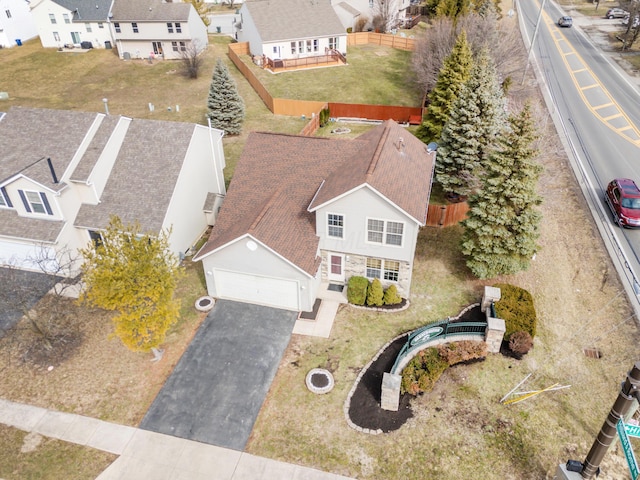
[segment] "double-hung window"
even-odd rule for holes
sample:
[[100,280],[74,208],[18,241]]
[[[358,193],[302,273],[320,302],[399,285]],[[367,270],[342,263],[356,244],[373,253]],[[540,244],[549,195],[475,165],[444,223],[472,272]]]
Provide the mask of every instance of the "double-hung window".
[[329,40],[329,49],[330,49],[334,50],[338,48],[338,38],[336,37],[330,37]]
[[132,26],[133,33],[139,33],[138,24],[135,22],[134,22],[131,24]]
[[44,192],[26,191],[20,190],[18,191],[26,211],[30,213],[46,214],[51,215],[53,214],[45,193]]
[[371,243],[377,243],[387,245],[402,246],[403,235],[404,231],[404,224],[400,222],[386,221],[378,219],[367,219],[367,241]]
[[49,14],[49,17],[51,24],[57,24],[57,22],[54,14]]
[[65,24],[69,24],[71,23],[70,20],[69,14],[64,13],[63,16],[64,22]]
[[181,24],[179,23],[175,23],[176,34],[177,33],[182,33]]
[[173,24],[171,22],[167,22],[168,33],[170,33],[170,34],[174,32],[173,28]]
[[376,258],[366,258],[366,278],[376,278],[388,281],[397,282],[399,278],[400,263],[398,261],[378,259]]
[[328,214],[328,227],[327,232],[329,237],[338,238],[344,238],[344,216],[340,214]]
[[121,33],[121,28],[120,23],[116,22],[113,23],[115,30],[116,33]]
[[92,28],[91,23],[85,23],[85,25],[87,33],[91,33],[92,32]]

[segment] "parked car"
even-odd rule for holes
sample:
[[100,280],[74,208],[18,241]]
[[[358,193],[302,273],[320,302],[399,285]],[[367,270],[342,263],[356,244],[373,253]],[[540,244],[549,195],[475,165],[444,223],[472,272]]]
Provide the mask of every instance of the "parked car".
[[605,18],[609,19],[616,18],[623,18],[629,15],[629,12],[626,11],[621,8],[610,8],[606,13]]
[[619,226],[623,227],[640,228],[640,190],[633,180],[625,178],[611,180],[607,187],[605,195],[605,201],[613,213],[614,220]]
[[569,28],[572,27],[572,17],[568,16],[563,16],[558,19],[558,20],[557,24],[561,27],[565,27]]

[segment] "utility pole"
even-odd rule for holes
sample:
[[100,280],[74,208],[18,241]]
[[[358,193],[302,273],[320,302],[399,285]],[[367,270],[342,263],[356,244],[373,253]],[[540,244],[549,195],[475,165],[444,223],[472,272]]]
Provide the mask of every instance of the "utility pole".
[[559,465],[554,480],[573,480],[590,479],[599,474],[599,466],[608,449],[615,439],[617,434],[616,426],[619,420],[631,414],[635,399],[640,401],[640,362],[636,362],[623,383],[617,398],[606,419],[599,433],[583,463],[575,460],[569,460],[566,465]]
[[542,0],[542,4],[541,4],[537,19],[531,43],[529,49],[526,62],[525,67],[521,83],[522,86],[525,80],[531,58],[532,51],[536,40],[540,24],[543,10],[546,2],[546,0]]
[[634,400],[639,399],[640,389],[640,362],[636,362],[631,370],[628,374],[626,380],[622,383],[620,392],[608,416],[605,421],[584,462],[584,466],[581,474],[584,479],[590,479],[595,475],[602,460],[611,443],[614,441],[617,434],[616,427],[618,420],[628,414],[633,404]]

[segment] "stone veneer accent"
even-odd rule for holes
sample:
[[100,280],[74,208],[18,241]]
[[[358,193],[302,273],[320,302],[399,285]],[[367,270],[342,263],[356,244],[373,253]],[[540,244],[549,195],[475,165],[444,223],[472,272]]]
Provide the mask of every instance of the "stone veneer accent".
[[[366,276],[366,258],[380,258],[378,257],[368,257],[360,255],[348,254],[345,253],[345,261],[344,270],[346,281],[352,276]],[[405,298],[407,297],[410,289],[411,273],[411,266],[409,262],[399,261],[400,265],[399,276],[398,282],[392,282],[380,279],[385,289],[391,284],[395,284],[398,290],[399,295]],[[321,271],[322,281],[328,282],[329,255],[329,251],[321,250],[321,257],[322,258]],[[334,253],[343,253],[339,252],[330,251]]]

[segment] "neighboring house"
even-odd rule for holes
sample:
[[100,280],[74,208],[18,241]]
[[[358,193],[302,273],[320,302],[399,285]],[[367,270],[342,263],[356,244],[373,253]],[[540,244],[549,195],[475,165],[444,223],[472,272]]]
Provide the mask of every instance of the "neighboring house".
[[109,26],[109,16],[112,0],[33,0],[31,4],[31,11],[43,48],[60,48],[67,45],[81,46],[83,42],[90,42],[92,48],[112,48],[113,40]]
[[35,23],[31,15],[29,7],[29,2],[25,0],[0,0],[0,48],[7,48],[15,46],[38,35]]
[[[171,228],[170,249],[179,256],[185,254],[215,219],[225,189],[223,175],[225,163],[222,145],[222,131],[195,124],[134,119],[97,113],[14,107],[0,118],[0,264],[10,264],[22,269],[38,270],[37,260],[43,257],[54,263],[49,268],[57,268],[55,263],[65,251],[73,253],[100,237],[100,231],[108,225],[111,215],[118,215],[126,223],[139,222],[144,232],[158,233]],[[65,274],[74,275],[76,266]]]
[[436,153],[393,121],[387,121],[353,140],[343,140],[265,133],[251,133],[237,166],[217,222],[208,241],[194,257],[194,261],[202,260],[208,291],[211,296],[300,311],[311,311],[318,291],[329,283],[344,284],[354,275],[380,279],[385,286],[395,284],[403,296],[409,296],[414,255],[419,228],[425,224]]
[[194,48],[199,52],[208,45],[208,34],[206,26],[191,3],[169,2],[158,0],[115,0],[112,11],[111,25],[113,34],[120,58],[145,58],[152,57],[168,59],[179,59],[186,52]]
[[335,50],[346,56],[347,49],[347,38],[346,31],[328,0],[246,0],[240,9],[241,21],[236,25],[238,42],[249,42],[251,54],[258,57],[265,56],[271,59],[289,59],[323,55],[329,50]]
[[[364,29],[371,29],[373,18],[383,10],[389,9],[388,15],[397,17],[398,27],[402,26],[407,16],[410,5],[410,0],[330,0],[331,4],[338,15],[345,29],[350,27],[355,28],[357,20],[365,19]],[[391,2],[392,5],[386,6],[384,2]]]

